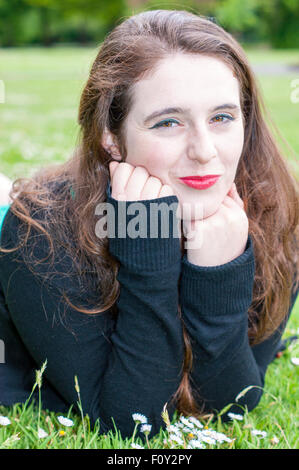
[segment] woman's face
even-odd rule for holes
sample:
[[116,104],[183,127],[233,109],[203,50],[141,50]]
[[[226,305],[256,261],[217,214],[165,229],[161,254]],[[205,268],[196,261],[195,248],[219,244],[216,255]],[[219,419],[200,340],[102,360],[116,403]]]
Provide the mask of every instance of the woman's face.
[[[238,164],[243,149],[244,132],[240,102],[238,81],[229,67],[214,57],[179,53],[161,61],[153,74],[136,83],[133,90],[133,104],[125,122],[125,130],[127,154],[126,162],[136,166],[143,166],[151,175],[159,178],[163,184],[169,184],[178,198],[180,205],[189,206],[191,211],[184,214],[185,219],[194,218],[195,206],[202,207],[203,218],[209,217],[216,212],[229,190],[235,178]],[[206,189],[194,189],[181,181],[179,177],[208,175],[221,175],[216,184]],[[149,117],[163,110],[160,116]],[[178,108],[169,111],[165,111],[166,108]]]

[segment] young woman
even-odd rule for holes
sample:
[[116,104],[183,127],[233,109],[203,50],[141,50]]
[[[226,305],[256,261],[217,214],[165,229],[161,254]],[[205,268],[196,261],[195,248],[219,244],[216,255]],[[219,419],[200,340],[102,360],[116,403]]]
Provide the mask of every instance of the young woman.
[[[0,289],[0,336],[5,345],[5,362],[0,365],[0,403],[7,406],[27,400],[35,378],[34,372],[47,359],[42,391],[43,407],[55,411],[66,411],[78,401],[73,378],[78,376],[84,413],[94,422],[99,419],[103,433],[114,429],[113,420],[123,436],[132,436],[134,425],[131,415],[135,412],[145,414],[152,425],[151,438],[163,424],[161,412],[166,402],[170,417],[176,409],[185,414],[215,413],[232,402],[231,411],[252,410],[260,401],[267,367],[282,347],[281,337],[298,293],[299,194],[298,183],[276,145],[262,114],[263,104],[255,79],[243,50],[233,37],[216,24],[203,17],[184,11],[155,10],[138,14],[125,20],[109,34],[100,48],[81,98],[79,113],[81,139],[78,148],[66,163],[42,169],[31,180],[21,179],[14,182],[12,203],[4,219],[1,236]],[[168,210],[159,218],[158,237],[150,236],[151,207],[162,203]],[[114,229],[99,237],[98,223],[109,219],[114,216]],[[138,229],[145,230],[142,236],[132,236],[136,203],[141,208]],[[103,202],[113,209],[104,220],[98,209]],[[162,223],[168,223],[169,237],[162,236]],[[237,395],[249,385],[253,387],[236,402]]]

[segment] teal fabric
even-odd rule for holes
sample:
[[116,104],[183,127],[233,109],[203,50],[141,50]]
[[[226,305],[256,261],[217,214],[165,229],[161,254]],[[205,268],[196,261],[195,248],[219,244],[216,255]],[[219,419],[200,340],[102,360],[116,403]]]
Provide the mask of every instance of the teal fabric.
[[10,207],[10,205],[6,205],[2,206],[0,204],[0,233],[1,235],[1,230],[3,222],[7,212]]

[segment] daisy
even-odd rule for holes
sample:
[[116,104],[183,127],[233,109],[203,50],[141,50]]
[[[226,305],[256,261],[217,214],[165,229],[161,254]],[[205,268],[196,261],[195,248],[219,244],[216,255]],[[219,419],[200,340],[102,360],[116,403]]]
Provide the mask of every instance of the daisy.
[[241,420],[243,420],[243,415],[239,414],[236,414],[231,412],[226,415],[228,416],[232,419]]
[[179,445],[183,445],[184,443],[182,439],[176,434],[170,434],[169,437],[170,440],[175,442],[179,444]]
[[215,435],[215,439],[220,443],[227,442],[232,442],[232,439],[231,439],[224,434],[219,432],[215,432],[214,437]]
[[48,436],[48,433],[41,428],[39,428],[38,431],[38,438],[40,439],[44,438]]
[[199,428],[203,428],[203,425],[200,423],[201,422],[194,417],[192,415],[190,418],[189,416],[189,421]]
[[137,449],[144,449],[144,447],[140,445],[135,443],[131,443],[131,447]]
[[205,445],[199,440],[193,439],[189,441],[188,444],[187,448],[190,449],[205,449]]
[[209,436],[202,434],[201,433],[200,440],[201,441],[202,441],[208,444],[212,445],[216,444],[216,440]]
[[189,433],[193,431],[193,429],[188,426],[184,426],[182,429],[183,432]]
[[141,432],[145,433],[149,433],[151,431],[152,425],[148,424],[142,424],[140,430]]
[[183,416],[181,416],[180,419],[181,422],[186,426],[190,428],[193,428],[194,426],[194,424],[193,423],[188,420],[190,419],[188,419]]
[[292,363],[297,366],[299,365],[299,358],[295,357],[292,357],[291,360]]
[[251,430],[251,433],[256,436],[261,436],[259,437],[263,438],[267,436],[267,432],[258,430]]
[[175,425],[168,425],[170,426],[166,426],[168,427],[166,428],[169,433],[173,433],[181,435],[181,430]]
[[70,419],[62,416],[58,416],[57,418],[60,423],[61,424],[67,427],[70,427],[74,425],[74,422]]
[[134,421],[138,424],[142,424],[140,423],[146,424],[147,422],[147,417],[139,413],[135,413],[131,415],[133,416],[132,417]]
[[11,423],[10,419],[4,416],[0,416],[0,425],[5,426],[10,425],[8,424],[12,424]]

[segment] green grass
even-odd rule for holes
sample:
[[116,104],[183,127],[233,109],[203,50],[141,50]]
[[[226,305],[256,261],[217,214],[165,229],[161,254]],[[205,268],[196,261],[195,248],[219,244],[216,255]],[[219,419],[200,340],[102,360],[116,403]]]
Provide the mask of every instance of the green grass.
[[[77,116],[80,96],[92,62],[96,55],[97,48],[68,48],[60,47],[47,50],[41,48],[1,50],[1,60],[0,79],[4,81],[6,93],[5,103],[1,104],[0,149],[1,159],[0,170],[12,178],[31,175],[37,168],[55,162],[61,162],[68,158],[75,146],[78,133]],[[206,444],[207,448],[258,449],[263,448],[299,449],[298,423],[299,409],[298,383],[299,369],[291,361],[291,357],[299,357],[299,346],[295,344],[270,365],[266,376],[265,391],[259,404],[251,413],[245,413],[244,420],[222,424],[219,420],[212,424],[208,419],[203,422],[208,428],[225,433],[233,442],[210,445]],[[132,439],[122,439],[118,431],[102,435],[98,423],[94,430],[90,429],[88,418],[76,415],[70,410],[69,415],[75,423],[71,428],[63,427],[57,419],[57,414],[39,408],[38,404],[25,406],[17,404],[10,408],[0,407],[0,415],[9,417],[12,423],[7,426],[0,426],[0,448],[75,448],[118,449],[131,447]],[[299,105],[291,102],[291,81],[299,76],[294,73],[282,76],[258,75],[258,82],[271,116],[282,136],[286,139],[293,150],[293,154],[286,148],[285,153],[292,166],[297,173],[299,146],[298,122]],[[248,57],[252,64],[270,62],[298,63],[298,51],[276,51],[247,49]],[[171,447],[168,430],[162,430],[147,443],[145,439],[134,439],[135,443],[157,449]],[[299,330],[299,302],[298,298],[284,336],[290,336]],[[268,435],[262,439],[250,433],[254,429],[266,431]],[[38,425],[48,433],[47,438],[39,439],[37,435]],[[187,447],[188,437],[186,433],[186,444],[175,448]],[[173,423],[180,417],[174,416]]]

